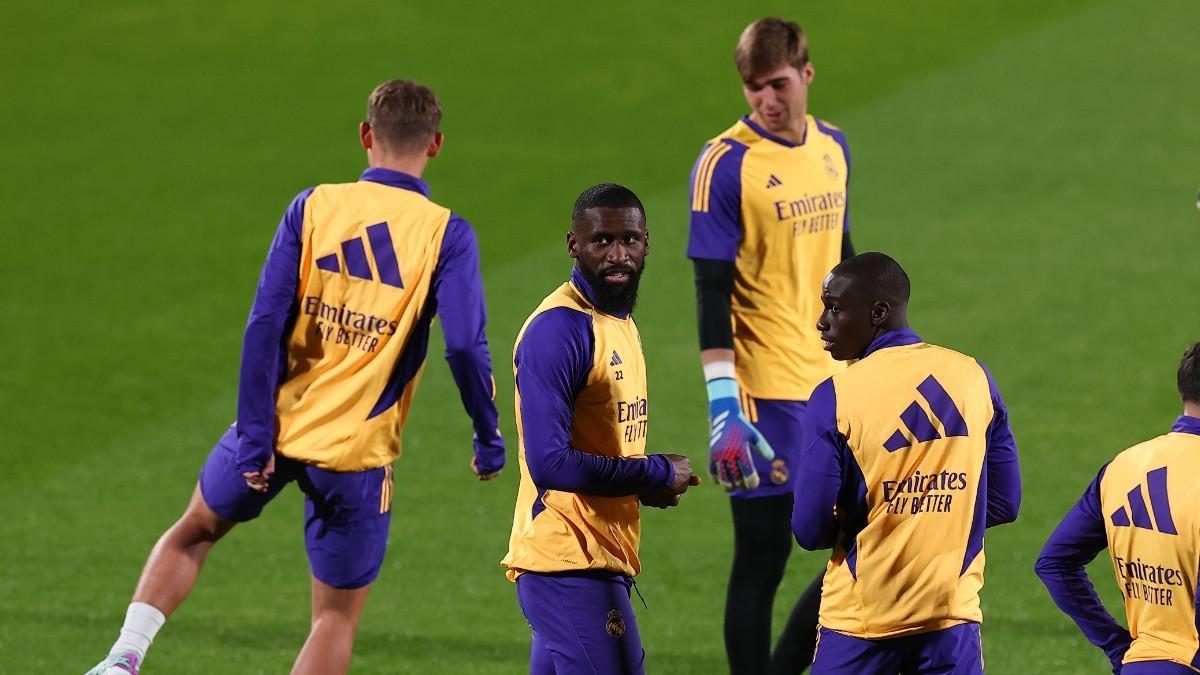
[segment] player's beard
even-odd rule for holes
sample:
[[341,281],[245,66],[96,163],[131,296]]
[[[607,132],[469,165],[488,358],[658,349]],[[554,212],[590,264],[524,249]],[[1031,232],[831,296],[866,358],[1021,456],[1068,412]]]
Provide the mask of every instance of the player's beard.
[[608,314],[627,313],[632,313],[636,305],[640,280],[645,268],[644,260],[640,267],[636,267],[630,274],[628,280],[623,284],[611,284],[605,281],[604,277],[588,269],[580,263],[579,269],[591,288],[595,296],[592,300],[597,308]]

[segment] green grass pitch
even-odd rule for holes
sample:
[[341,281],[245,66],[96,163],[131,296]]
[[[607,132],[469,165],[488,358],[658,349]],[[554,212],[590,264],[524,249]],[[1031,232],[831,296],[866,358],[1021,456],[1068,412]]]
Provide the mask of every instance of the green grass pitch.
[[[988,364],[1006,396],[1022,455],[1026,497],[1018,523],[988,533],[984,639],[991,673],[1101,673],[1107,664],[1050,602],[1030,568],[1046,535],[1107,457],[1166,428],[1179,410],[1172,383],[1178,356],[1200,333],[1200,218],[1193,205],[1200,174],[1199,4],[1185,0],[1139,3],[1116,0],[892,3],[443,3],[16,2],[0,6],[0,216],[5,245],[0,248],[0,454],[0,672],[81,673],[109,648],[149,546],[185,505],[202,458],[234,414],[240,334],[261,261],[283,208],[306,185],[355,179],[364,164],[354,136],[370,86],[395,76],[432,84],[445,102],[446,148],[427,174],[436,198],[467,216],[480,234],[503,427],[513,447],[510,352],[520,322],[569,269],[562,242],[572,200],[587,184],[614,179],[646,199],[653,245],[639,311],[654,405],[649,448],[705,458],[705,401],[697,360],[690,267],[685,259],[688,172],[701,143],[744,112],[730,51],[742,26],[765,13],[794,17],[809,30],[816,72],[810,108],[846,130],[853,154],[852,211],[856,246],[894,253],[914,278],[913,324],[927,339],[971,353]],[[528,630],[496,563],[505,551],[517,478],[514,460],[500,481],[480,485],[469,475],[470,433],[435,338],[397,472],[390,554],[362,621],[354,673],[520,673],[527,662]],[[285,672],[308,630],[308,586],[298,494],[290,490],[257,522],[237,530],[215,551],[193,595],[159,634],[146,673]],[[706,483],[674,511],[646,513],[639,615],[652,673],[722,672],[721,616],[731,545],[726,497]],[[776,627],[824,556],[796,551],[776,609]],[[1115,608],[1111,568],[1101,559],[1091,571]]]

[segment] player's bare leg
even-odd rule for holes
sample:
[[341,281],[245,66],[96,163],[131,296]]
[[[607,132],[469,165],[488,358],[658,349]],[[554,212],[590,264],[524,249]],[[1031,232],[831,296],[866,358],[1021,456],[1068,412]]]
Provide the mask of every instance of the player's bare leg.
[[338,589],[312,578],[312,623],[310,633],[291,671],[292,675],[327,675],[347,672],[350,663],[353,644],[358,623],[372,585],[356,589]]
[[136,675],[150,645],[168,616],[176,610],[193,588],[207,555],[213,544],[234,527],[235,523],[219,516],[208,507],[197,484],[185,513],[160,538],[148,556],[119,635],[108,656],[89,671],[87,675]]
[[219,516],[208,507],[197,484],[186,511],[160,538],[150,553],[133,596],[133,601],[149,604],[168,616],[176,610],[192,589],[209,551],[216,542],[232,529],[236,523]]

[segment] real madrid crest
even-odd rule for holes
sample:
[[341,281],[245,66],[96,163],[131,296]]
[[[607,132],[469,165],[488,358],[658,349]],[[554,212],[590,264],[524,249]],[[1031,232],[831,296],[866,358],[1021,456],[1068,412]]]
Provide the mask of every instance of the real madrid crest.
[[823,157],[825,168],[829,176],[834,179],[838,178],[839,173],[836,166],[832,158],[827,152]]
[[619,638],[624,636],[626,628],[620,611],[615,609],[609,612],[606,627],[606,632],[611,636],[615,638]]

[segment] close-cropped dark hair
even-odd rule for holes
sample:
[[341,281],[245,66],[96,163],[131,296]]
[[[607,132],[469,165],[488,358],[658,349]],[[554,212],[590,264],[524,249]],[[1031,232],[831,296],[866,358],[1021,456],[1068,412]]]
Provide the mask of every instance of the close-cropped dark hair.
[[897,261],[886,254],[879,252],[866,252],[844,260],[833,268],[832,274],[852,279],[859,291],[872,301],[885,300],[896,306],[906,305],[910,299],[911,283],[907,274]]
[[438,131],[443,113],[442,107],[435,93],[427,87],[412,81],[404,80],[391,80],[378,85],[371,93],[368,100],[367,119],[375,138],[389,150],[402,153],[417,151],[427,146]]
[[592,208],[636,208],[645,220],[645,210],[639,198],[629,189],[621,185],[613,183],[601,183],[588,188],[581,193],[575,202],[572,213],[572,222],[577,222],[585,211]]
[[775,69],[790,65],[800,70],[810,61],[807,39],[801,27],[794,22],[774,17],[766,17],[751,23],[742,33],[735,48],[734,61],[740,76],[744,82],[749,82],[754,78]]
[[1181,398],[1186,402],[1200,404],[1200,341],[1191,345],[1185,352],[1181,361],[1177,375],[1178,389]]

